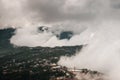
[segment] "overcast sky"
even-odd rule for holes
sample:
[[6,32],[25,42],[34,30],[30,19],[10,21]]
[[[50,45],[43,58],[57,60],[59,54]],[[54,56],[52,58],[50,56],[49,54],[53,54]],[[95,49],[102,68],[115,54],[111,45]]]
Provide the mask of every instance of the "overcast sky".
[[120,19],[119,15],[120,11],[120,0],[33,0],[35,1],[27,0],[11,0],[13,1],[7,0],[0,0],[0,27],[7,26],[22,26],[28,24],[36,24],[40,23],[51,24],[61,23],[70,22],[76,22],[80,23],[81,22],[85,22],[92,21],[98,19]]

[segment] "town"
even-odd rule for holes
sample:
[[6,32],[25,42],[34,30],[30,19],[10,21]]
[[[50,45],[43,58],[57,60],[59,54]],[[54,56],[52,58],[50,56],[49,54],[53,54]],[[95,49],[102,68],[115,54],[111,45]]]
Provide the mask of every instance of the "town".
[[75,55],[76,51],[78,51],[83,47],[81,46],[74,46],[72,47],[62,47],[48,48],[38,47],[34,48],[22,47],[15,48],[12,50],[0,55],[0,80],[50,80],[54,78],[55,79],[59,77],[70,78],[74,78],[75,75],[68,70],[65,66],[61,66],[57,64],[58,61],[61,56],[70,56]]

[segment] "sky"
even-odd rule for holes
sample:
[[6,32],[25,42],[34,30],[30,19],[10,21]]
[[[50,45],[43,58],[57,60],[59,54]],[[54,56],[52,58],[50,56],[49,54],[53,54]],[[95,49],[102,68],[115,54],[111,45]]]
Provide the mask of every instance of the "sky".
[[1,18],[0,20],[1,24],[1,28],[6,26],[7,27],[11,26],[18,27],[22,27],[27,25],[42,24],[47,24],[51,25],[56,24],[62,24],[67,22],[71,23],[71,24],[76,22],[79,23],[90,22],[95,21],[100,18],[101,19],[119,19],[119,15],[120,1],[118,0],[83,0],[85,1],[81,0],[51,0],[53,1],[45,0],[36,0],[32,1],[28,0],[11,0],[13,1],[5,0],[0,0],[0,14]]

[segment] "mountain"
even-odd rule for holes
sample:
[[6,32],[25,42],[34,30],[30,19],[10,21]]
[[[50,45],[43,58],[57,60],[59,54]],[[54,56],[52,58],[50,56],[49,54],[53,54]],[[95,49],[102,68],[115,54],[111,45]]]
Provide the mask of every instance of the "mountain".
[[73,36],[73,32],[69,31],[65,31],[61,32],[58,36],[57,34],[57,38],[61,39],[60,40],[64,39],[68,39],[68,40]]
[[[7,28],[9,29],[4,29],[0,30],[0,49],[11,48],[13,48],[13,46],[14,45],[10,44],[10,38],[14,35],[15,29],[11,28]],[[69,40],[73,35],[74,34],[70,31],[64,31],[59,34],[55,34],[56,37],[61,40],[64,39],[68,39]],[[49,31],[49,28],[47,27],[42,26],[38,28],[39,32],[41,32],[41,33],[45,31]]]
[[[67,67],[58,65],[57,63],[59,60],[61,56],[70,56],[75,55],[76,51],[80,51],[81,50],[83,46],[82,45],[74,46],[65,46],[52,48],[48,47],[13,47],[12,43],[11,45],[10,42],[10,38],[14,35],[15,29],[9,28],[8,29],[4,29],[0,30],[0,80],[57,80],[57,78],[62,77],[67,80],[79,80],[77,79],[76,78],[76,74],[73,74]],[[95,71],[93,71],[85,69],[79,69],[81,74],[86,74],[88,75],[87,79],[86,79],[86,75],[84,76],[82,76],[85,80],[87,80],[89,78],[91,79],[96,78],[96,74],[97,75],[97,79],[102,80],[104,80],[100,77],[102,77],[102,74]],[[63,32],[62,32],[58,35],[55,36],[59,38],[60,39],[69,39],[72,37],[73,33],[69,31],[65,31]],[[39,27],[40,32],[43,32],[48,30],[48,28],[41,27],[40,29]],[[81,78],[81,75],[79,77]]]
[[10,43],[10,39],[14,34],[15,29],[11,28],[7,28],[9,29],[4,29],[0,30],[0,49],[11,48],[12,48],[12,45]]
[[[56,63],[56,68],[58,66],[57,63],[58,62],[60,57],[63,56],[70,56],[75,55],[76,51],[77,51],[81,50],[82,46],[65,46],[52,48],[48,47],[13,47],[12,43],[11,45],[10,42],[10,38],[14,35],[15,29],[9,28],[7,29],[0,30],[0,80],[50,80],[54,75],[57,79],[57,77],[62,76],[67,76],[64,72],[71,74],[70,77],[73,76],[69,71],[64,70],[64,67],[59,68],[59,70],[62,70],[62,72],[57,69],[53,70],[52,68],[54,68],[55,66],[50,66]],[[72,33],[70,32],[64,32],[60,34],[59,38],[62,39],[69,37]],[[40,29],[39,27],[40,32],[43,32],[47,30],[47,28],[45,28],[41,27]]]
[[50,28],[45,26],[41,26],[38,28],[38,32],[42,33],[43,32],[51,32],[60,40],[65,39],[69,39],[67,40],[71,39],[72,35],[73,37],[73,32],[71,31],[62,31],[58,34],[55,34],[55,31],[50,31]]

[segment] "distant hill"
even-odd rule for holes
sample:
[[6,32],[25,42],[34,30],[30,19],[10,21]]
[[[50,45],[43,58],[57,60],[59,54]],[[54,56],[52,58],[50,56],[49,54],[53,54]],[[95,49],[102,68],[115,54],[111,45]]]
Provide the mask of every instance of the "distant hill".
[[[4,29],[0,30],[0,49],[9,48],[13,48],[13,46],[14,45],[10,44],[10,38],[14,35],[15,29],[11,28],[7,28],[9,29]],[[64,39],[68,39],[69,40],[73,35],[74,34],[70,31],[65,31],[61,32],[61,33],[56,35],[57,38],[61,40]],[[42,26],[37,29],[42,32],[49,30],[48,29],[48,28]]]
[[1,49],[6,48],[12,48],[12,45],[10,43],[10,39],[14,34],[15,29],[9,28],[8,29],[4,29],[0,30],[0,49],[3,48]]
[[[61,40],[64,39],[69,39],[67,40],[71,39],[74,34],[72,31],[63,31],[58,34],[55,34],[54,31],[51,31],[57,38]],[[40,33],[47,31],[49,32],[50,28],[49,28],[45,26],[40,26],[38,29]]]
[[[47,47],[13,47],[12,43],[11,45],[10,42],[10,38],[14,35],[15,29],[14,29],[8,28],[10,29],[6,29],[0,30],[0,80],[51,80],[49,79],[53,76],[61,76],[61,75],[65,76],[64,71],[62,72],[56,69],[56,71],[53,71],[51,65],[54,64],[57,66],[58,66],[57,62],[58,62],[61,56],[70,56],[75,55],[76,51],[80,51],[81,50],[83,46],[82,45],[74,46],[70,46],[54,47],[55,48]],[[71,32],[64,32],[60,34],[59,38],[63,39],[67,37],[70,38],[72,34]],[[41,31],[39,32],[45,31],[40,28]]]
[[[9,29],[4,29],[0,30],[0,54],[3,54],[11,52],[16,51],[16,47],[15,49],[11,43],[10,45],[10,38],[14,35],[15,29],[11,28],[7,28]],[[53,48],[45,47],[43,48],[45,51],[44,50],[45,54],[47,49],[49,51],[50,50],[52,52],[56,51],[55,50],[59,51],[59,50],[63,52],[66,52],[66,50],[71,52],[71,50],[76,50],[76,48],[80,48],[83,46],[81,45],[78,45],[74,46],[69,46],[57,47]],[[61,32],[61,34],[60,35],[56,35],[56,37],[58,37],[60,39],[70,39],[73,34],[72,32],[67,31],[65,32]],[[33,49],[36,51],[42,48],[42,47],[34,47]],[[29,50],[29,47],[23,47],[19,48],[19,50],[19,52],[21,48],[28,48]],[[41,28],[38,29],[44,31],[43,27],[42,26]],[[46,27],[45,30],[48,30]]]

